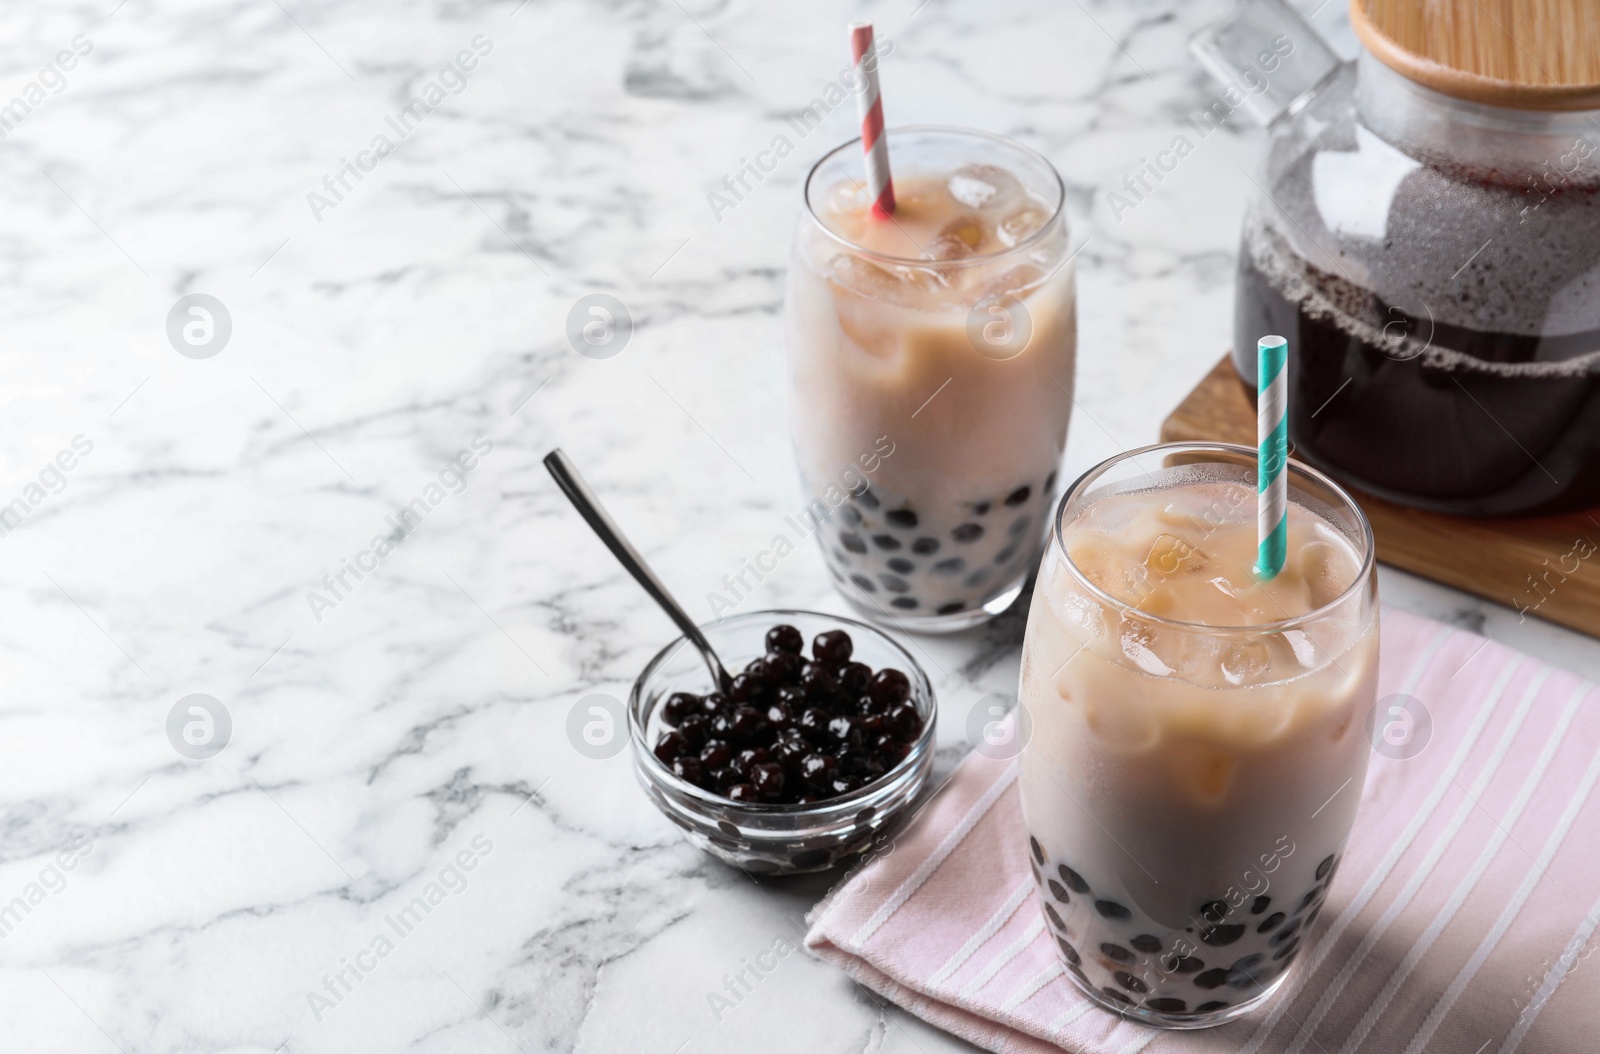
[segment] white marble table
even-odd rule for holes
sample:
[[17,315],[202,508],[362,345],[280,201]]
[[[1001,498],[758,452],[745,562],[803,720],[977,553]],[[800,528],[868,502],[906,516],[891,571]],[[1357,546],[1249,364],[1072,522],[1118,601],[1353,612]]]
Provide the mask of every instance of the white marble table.
[[[0,315],[4,321],[0,503],[21,502],[0,542],[0,639],[7,685],[0,735],[0,1047],[8,1051],[927,1051],[961,1046],[800,953],[787,956],[718,1021],[707,998],[749,959],[797,935],[829,878],[756,883],[692,850],[638,793],[625,755],[589,759],[568,741],[568,714],[585,695],[620,696],[670,630],[582,527],[538,465],[556,443],[572,453],[668,579],[697,605],[799,505],[779,383],[782,278],[799,182],[813,156],[851,132],[847,108],[804,137],[787,120],[843,70],[843,23],[865,12],[896,45],[882,73],[890,123],[964,123],[1018,136],[1049,155],[1067,178],[1082,270],[1080,395],[1065,471],[1154,438],[1160,420],[1228,343],[1234,237],[1260,133],[1234,122],[1210,137],[1134,210],[1114,213],[1103,192],[1168,143],[1213,91],[1184,51],[1190,33],[1225,10],[1223,2],[808,3],[365,2],[98,0],[0,10],[0,96],[27,103],[0,114]],[[941,771],[964,753],[966,712],[984,694],[1013,689],[1022,623],[1014,616],[961,637],[920,643],[942,699]],[[1386,572],[1387,601],[1463,623],[1590,675],[1600,672],[1597,644],[1435,586]],[[620,298],[636,326],[621,353],[600,361],[574,354],[564,333],[569,310],[592,292]],[[842,608],[809,547],[782,562],[743,605]],[[787,132],[796,149],[728,209],[707,199],[756,152]],[[168,317],[190,293],[214,297],[232,326],[169,340]],[[214,751],[183,739],[195,693],[215,699]],[[1349,48],[1338,2],[1315,16]]]

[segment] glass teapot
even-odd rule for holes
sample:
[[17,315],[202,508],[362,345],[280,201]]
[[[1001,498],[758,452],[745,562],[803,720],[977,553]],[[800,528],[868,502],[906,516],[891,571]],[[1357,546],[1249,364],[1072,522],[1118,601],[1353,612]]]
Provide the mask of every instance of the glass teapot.
[[[1228,88],[1212,111],[1219,120],[1242,108],[1269,128],[1269,150],[1243,224],[1236,290],[1234,364],[1254,396],[1256,338],[1278,332],[1290,341],[1290,435],[1295,455],[1360,490],[1408,505],[1456,514],[1486,516],[1550,514],[1600,505],[1600,68],[1595,24],[1562,40],[1556,24],[1525,23],[1498,69],[1450,53],[1451,38],[1474,28],[1461,22],[1423,26],[1422,4],[1352,0],[1350,17],[1364,48],[1355,63],[1342,63],[1309,26],[1280,0],[1247,0],[1227,20],[1196,37],[1193,50]],[[1600,23],[1600,5],[1571,0],[1580,22]],[[1471,20],[1472,1],[1466,0],[1447,16]],[[1427,5],[1433,19],[1447,3]]]

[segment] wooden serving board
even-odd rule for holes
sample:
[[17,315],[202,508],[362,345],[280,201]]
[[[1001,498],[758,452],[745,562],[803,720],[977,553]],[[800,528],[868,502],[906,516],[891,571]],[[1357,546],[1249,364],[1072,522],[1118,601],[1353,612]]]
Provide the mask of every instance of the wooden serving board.
[[[1512,608],[1525,616],[1539,617],[1593,636],[1600,636],[1600,510],[1556,517],[1529,519],[1460,518],[1408,508],[1358,492],[1355,496],[1373,526],[1380,561]],[[1225,356],[1162,424],[1162,441],[1209,440],[1256,445],[1256,414],[1229,356]]]

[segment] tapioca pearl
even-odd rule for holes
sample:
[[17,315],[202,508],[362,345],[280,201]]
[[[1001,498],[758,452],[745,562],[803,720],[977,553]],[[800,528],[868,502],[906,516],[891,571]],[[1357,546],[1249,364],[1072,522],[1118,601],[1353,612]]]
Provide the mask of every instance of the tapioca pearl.
[[1294,920],[1287,925],[1270,939],[1270,943],[1275,947],[1281,946],[1289,941],[1301,929],[1301,920]]
[[1135,993],[1143,994],[1149,991],[1148,985],[1141,979],[1125,971],[1115,971],[1112,978],[1119,985]]
[[877,587],[875,583],[869,578],[859,573],[850,575],[850,581],[859,588],[868,593],[872,593],[876,591]]
[[1043,907],[1044,911],[1053,927],[1057,930],[1065,930],[1064,923],[1059,914],[1052,905],[1046,903]]
[[1305,927],[1308,931],[1322,910],[1323,905],[1319,903],[1305,918]]
[[990,569],[986,567],[981,567],[962,580],[969,586],[980,586],[989,580],[989,573]]
[[950,615],[958,613],[964,610],[967,606],[965,602],[957,600],[945,603],[938,608],[936,613],[940,615]]
[[985,531],[981,524],[973,523],[964,523],[952,529],[951,534],[952,539],[959,543],[970,543],[979,539]]
[[902,557],[895,557],[887,560],[887,566],[894,571],[903,574],[910,574],[915,568],[915,564],[909,559]]
[[1252,915],[1260,915],[1270,906],[1271,900],[1271,896],[1263,895],[1255,898],[1251,908]]
[[1053,489],[1057,476],[1056,471],[1051,471],[1047,477],[1043,486],[1043,490],[1047,493]]
[[868,487],[863,489],[859,492],[852,494],[852,498],[864,507],[870,509],[875,509],[879,507],[880,503],[877,497]]
[[835,547],[830,553],[834,558],[836,563],[841,564],[849,564],[849,559],[843,551]]
[[839,542],[848,551],[859,554],[865,554],[868,550],[866,543],[860,536],[852,532],[840,532],[839,537]]
[[1197,973],[1205,967],[1204,961],[1197,957],[1172,955],[1162,959],[1162,966],[1168,972],[1175,972],[1181,974]]
[[993,562],[998,566],[1003,566],[1009,563],[1015,556],[1017,552],[1017,547],[1015,543],[1011,543],[1006,546],[997,553]]
[[1008,529],[1009,533],[1013,538],[1023,534],[1029,529],[1031,522],[1031,517],[1023,516],[1014,521]]
[[907,596],[900,596],[892,599],[890,603],[894,607],[903,610],[913,610],[919,607],[920,603],[916,598]]
[[1261,988],[1267,976],[1276,970],[1275,966],[1265,968],[1255,968],[1238,971],[1232,971],[1228,974],[1227,983],[1229,987],[1242,991],[1254,988]]
[[938,538],[923,536],[914,540],[911,545],[912,552],[918,555],[932,555],[938,551],[941,544]]
[[1323,892],[1322,887],[1319,885],[1307,892],[1293,913],[1298,914],[1319,901],[1321,893]]
[[1032,487],[1025,485],[1020,487],[1008,494],[1004,501],[1005,505],[1012,507],[1019,506],[1028,500],[1032,492]]
[[875,546],[884,551],[895,551],[901,548],[902,544],[898,538],[888,534],[881,533],[872,536],[871,541]]
[[944,575],[953,575],[958,574],[966,568],[966,561],[960,557],[953,557],[939,561],[932,565],[932,571],[937,574]]
[[1063,864],[1058,866],[1057,870],[1063,881],[1069,889],[1076,893],[1085,894],[1090,893],[1090,886],[1076,871]]
[[862,514],[852,505],[845,504],[840,509],[840,513],[841,517],[848,525],[860,527],[863,522]]
[[1157,997],[1146,1000],[1144,1005],[1148,1008],[1163,1013],[1184,1013],[1187,1009],[1186,1000],[1170,997]]
[[1131,951],[1114,943],[1106,942],[1099,945],[1099,949],[1105,956],[1114,961],[1123,963],[1132,962],[1135,957]]
[[1052,895],[1063,904],[1070,903],[1070,898],[1065,888],[1058,882],[1054,879],[1048,879],[1047,883]]
[[1222,986],[1227,980],[1228,972],[1221,968],[1213,968],[1197,975],[1193,981],[1196,987],[1206,990],[1214,989]]
[[1131,911],[1119,903],[1105,899],[1100,899],[1093,902],[1097,912],[1103,917],[1108,919],[1125,920],[1132,918]]
[[1036,838],[1030,836],[1029,841],[1031,852],[1036,862],[1041,865],[1044,863],[1045,859],[1044,851]]
[[1260,924],[1257,928],[1257,932],[1263,934],[1267,933],[1275,929],[1283,922],[1286,917],[1283,912],[1275,912]]
[[1200,940],[1209,946],[1216,947],[1224,947],[1234,943],[1241,938],[1245,930],[1245,926],[1241,924],[1222,924],[1208,927],[1200,933]]
[[1063,955],[1069,964],[1075,968],[1081,964],[1081,956],[1074,946],[1063,937],[1057,936],[1057,943]]
[[1242,971],[1251,969],[1261,963],[1265,958],[1264,953],[1251,953],[1235,961],[1229,969],[1231,971]]
[[1334,855],[1329,855],[1317,865],[1315,876],[1319,881],[1326,877],[1333,865],[1335,859]]
[[910,529],[916,527],[918,523],[918,515],[911,509],[898,509],[886,512],[886,519],[892,524],[896,526]]
[[1110,986],[1104,986],[1099,990],[1105,995],[1118,1002],[1126,1004],[1132,1004],[1131,998],[1117,989]]
[[980,517],[986,515],[990,510],[992,506],[992,501],[985,500],[973,504],[972,509],[973,514]]
[[1195,1013],[1211,1013],[1229,1008],[1231,1004],[1227,1001],[1213,1000],[1202,1004],[1195,1008]]
[[1198,910],[1200,918],[1207,923],[1214,924],[1222,922],[1230,912],[1229,904],[1221,900],[1213,900],[1201,904]]
[[879,574],[878,578],[886,590],[893,593],[905,593],[910,591],[910,584],[898,576],[886,572]]
[[1272,957],[1273,961],[1281,961],[1286,959],[1295,954],[1299,947],[1301,940],[1297,937],[1274,953]]
[[1158,937],[1147,934],[1141,934],[1128,941],[1134,949],[1148,953],[1157,953],[1162,951],[1162,941]]

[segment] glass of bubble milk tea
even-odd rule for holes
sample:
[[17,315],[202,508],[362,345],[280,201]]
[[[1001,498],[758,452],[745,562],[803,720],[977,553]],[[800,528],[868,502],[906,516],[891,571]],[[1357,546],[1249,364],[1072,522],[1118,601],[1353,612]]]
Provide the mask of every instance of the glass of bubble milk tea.
[[1379,652],[1373,537],[1363,514],[1343,489],[1315,470],[1289,462],[1286,565],[1272,580],[1258,581],[1255,450],[1224,444],[1188,443],[1149,447],[1120,454],[1090,471],[1064,495],[1033,597],[1022,659],[1020,789],[1032,869],[1049,934],[1071,979],[1091,1001],[1156,1026],[1198,1029],[1238,1017],[1270,997],[1310,941],[1354,818],[1367,765]]
[[810,505],[804,522],[815,531],[831,573],[844,597],[867,616],[909,629],[943,633],[978,624],[1005,610],[1018,595],[1043,543],[1072,404],[1076,341],[1075,290],[1060,176],[1042,155],[1002,137],[952,128],[916,127],[887,130],[896,207],[892,217],[874,213],[863,176],[859,138],[837,147],[816,164],[808,179],[787,282],[786,335],[793,440]]

